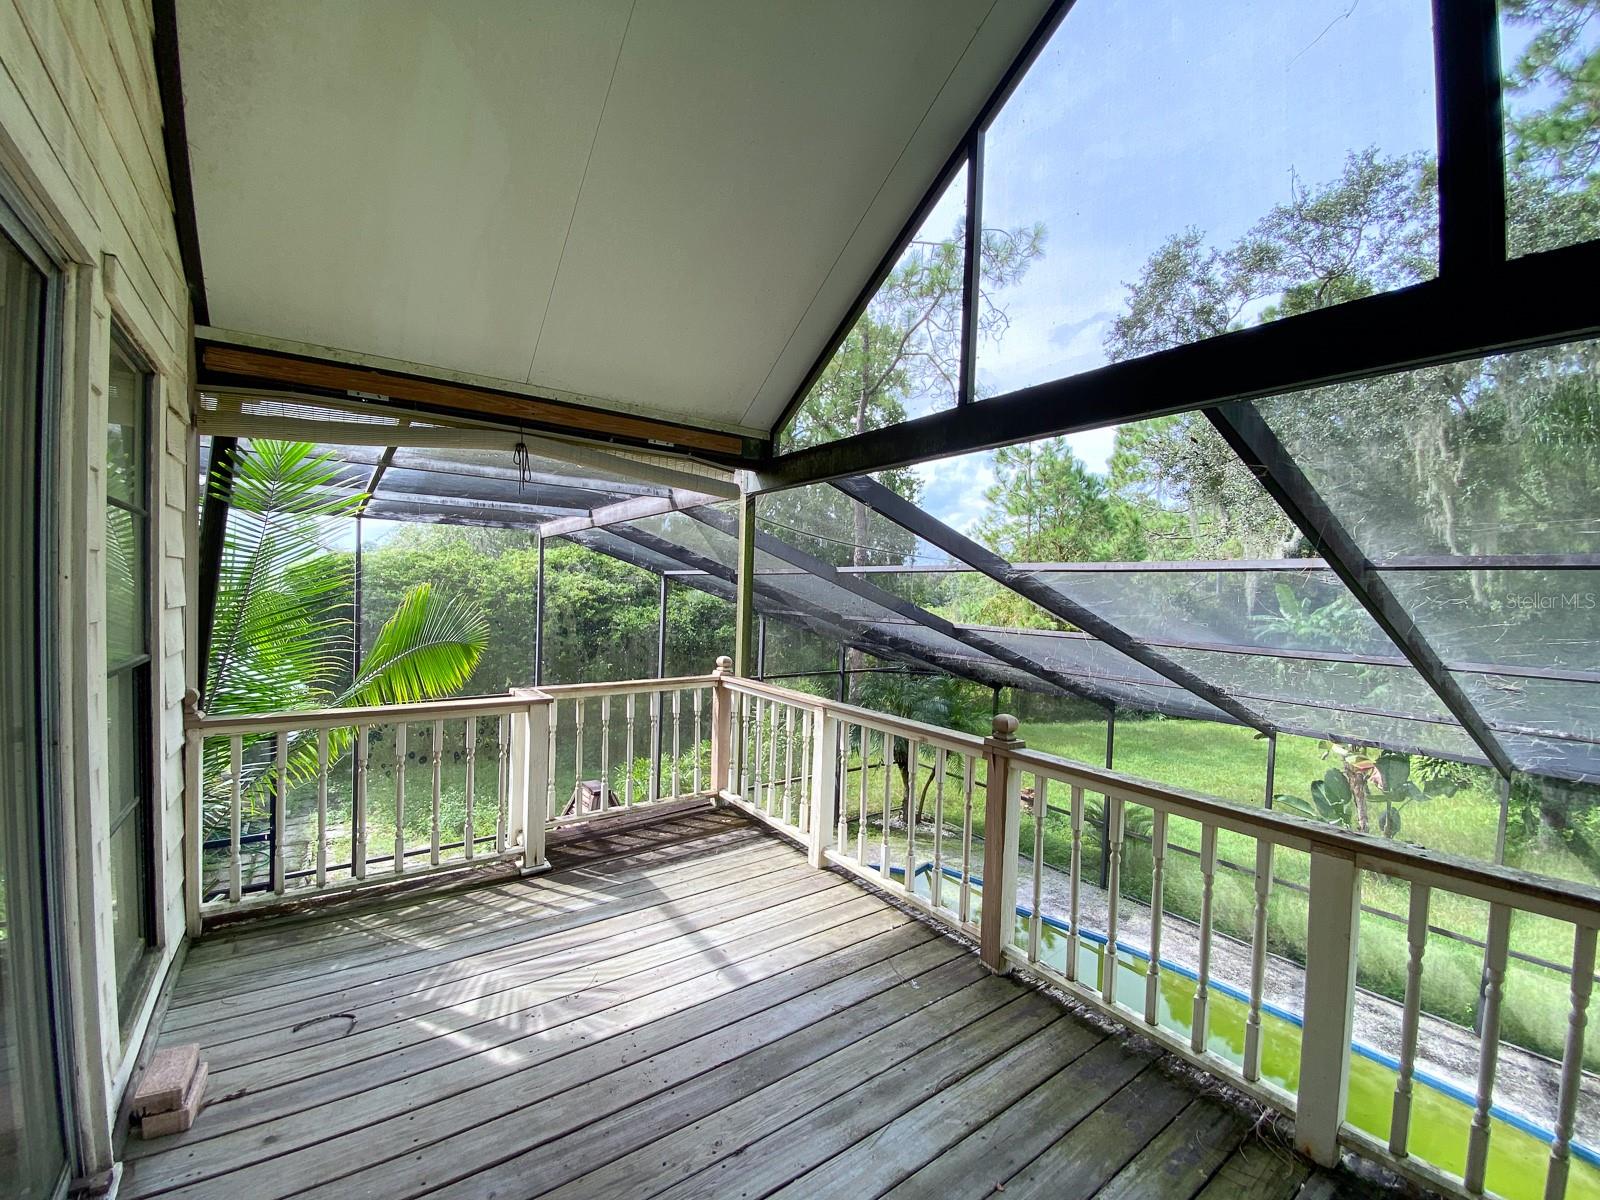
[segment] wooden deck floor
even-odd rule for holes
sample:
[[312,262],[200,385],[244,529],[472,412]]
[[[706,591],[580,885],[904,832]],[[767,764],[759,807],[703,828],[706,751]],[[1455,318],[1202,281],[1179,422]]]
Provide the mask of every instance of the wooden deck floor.
[[987,975],[972,951],[839,875],[811,870],[795,848],[733,814],[704,812],[561,847],[550,875],[305,920],[256,924],[200,940],[185,963],[161,1031],[165,1042],[199,1041],[211,1069],[208,1105],[188,1134],[127,1145],[123,1197],[495,1197],[928,1197],[1151,1196],[1165,1199],[1371,1195],[1350,1176],[1316,1173],[1255,1133],[1246,1114],[1200,1092],[1144,1046],[1091,1025],[1025,985]]

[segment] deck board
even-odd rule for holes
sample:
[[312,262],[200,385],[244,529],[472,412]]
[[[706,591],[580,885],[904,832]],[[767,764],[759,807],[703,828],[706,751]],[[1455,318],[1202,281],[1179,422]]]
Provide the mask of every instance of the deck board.
[[798,849],[734,813],[683,812],[586,837],[565,829],[552,845],[550,873],[423,897],[411,892],[375,905],[234,925],[197,943],[176,984],[161,1038],[200,1041],[213,1070],[207,1106],[190,1132],[126,1146],[123,1197],[281,1197],[709,1200],[714,1197],[1066,1195],[1309,1198],[1309,1183],[1341,1195],[1349,1185],[1255,1139],[1249,1116],[1199,1092],[1144,1043],[1085,1020],[1020,982],[988,975],[969,948],[841,875],[811,870]]

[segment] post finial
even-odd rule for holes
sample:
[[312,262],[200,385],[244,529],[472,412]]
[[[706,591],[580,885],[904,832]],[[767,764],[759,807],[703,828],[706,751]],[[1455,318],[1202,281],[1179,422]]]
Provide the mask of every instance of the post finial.
[[1001,713],[994,716],[992,720],[992,736],[997,740],[1007,741],[1014,740],[1019,726],[1018,718],[1009,714]]
[[721,655],[716,659],[714,672],[713,673],[718,676],[724,676],[731,675],[733,671],[733,661],[731,657],[726,655]]

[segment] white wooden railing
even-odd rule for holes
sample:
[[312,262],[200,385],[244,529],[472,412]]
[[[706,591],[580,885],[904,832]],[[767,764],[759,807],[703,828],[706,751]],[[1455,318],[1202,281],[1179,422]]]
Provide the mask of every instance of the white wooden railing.
[[[1594,1151],[1573,1143],[1600,915],[1600,890],[1448,856],[1284,814],[1240,806],[1027,749],[1013,717],[997,716],[989,738],[936,727],[735,676],[726,657],[709,676],[516,690],[504,696],[392,707],[222,718],[188,715],[188,890],[191,931],[206,914],[256,903],[502,860],[542,871],[548,831],[670,803],[719,803],[739,808],[805,845],[811,864],[854,873],[973,939],[991,970],[1025,972],[1138,1029],[1164,1047],[1293,1117],[1297,1148],[1324,1165],[1348,1147],[1433,1187],[1473,1196],[1491,1193],[1496,1139],[1513,1136],[1494,1098],[1512,918],[1521,913],[1564,923],[1572,933],[1570,1013],[1552,1115],[1542,1133],[1545,1200],[1567,1197],[1573,1170],[1588,1172],[1572,1196],[1599,1182]],[[1415,1138],[1418,1088],[1433,1085],[1418,1065],[1430,906],[1436,893],[1466,897],[1487,905],[1476,1077],[1461,1089],[1461,1145]],[[1360,1128],[1345,1112],[1353,1056],[1363,1049],[1355,1023],[1362,875],[1371,872],[1408,885],[1407,970],[1387,1129]],[[1266,1000],[1268,914],[1278,856],[1309,857],[1303,1012],[1287,1012]],[[1218,964],[1214,895],[1220,834],[1241,835],[1253,849],[1253,915],[1242,979]],[[1197,862],[1201,886],[1195,920],[1178,918],[1162,903],[1176,851]],[[1148,905],[1135,905],[1123,894],[1124,851],[1149,846]],[[1296,1025],[1292,1068],[1275,1074],[1263,1065],[1269,1021]],[[1242,1019],[1242,1054],[1221,1054],[1212,1028],[1221,1003]],[[460,810],[446,804],[446,748],[457,729],[464,796]],[[1060,866],[1047,867],[1046,824],[1053,813],[1065,826],[1068,849]],[[1088,879],[1084,845],[1091,831],[1104,841],[1104,886]],[[425,838],[405,833],[420,791],[427,815]],[[392,843],[376,844],[372,828],[377,809],[393,824]],[[1164,999],[1169,984],[1183,991],[1187,1020]],[[1130,941],[1124,925],[1137,908],[1145,936]],[[349,799],[331,782],[336,771],[349,772]],[[384,771],[382,804],[374,804],[374,771]],[[290,830],[296,819],[310,828],[298,842]],[[1172,840],[1181,822],[1191,845]]]
[[[991,969],[1028,973],[1125,1022],[1163,1046],[1294,1118],[1296,1147],[1320,1164],[1332,1164],[1346,1147],[1447,1193],[1486,1195],[1493,1137],[1519,1134],[1494,1104],[1512,916],[1526,913],[1567,924],[1572,936],[1570,1013],[1539,1192],[1549,1200],[1567,1196],[1600,909],[1597,889],[1448,856],[1272,811],[1251,809],[1027,749],[1014,718],[999,715],[988,738],[925,725],[731,675],[731,662],[719,660],[720,719],[728,721],[721,798],[805,843],[814,865],[835,865],[888,889],[932,918],[974,936]],[[1431,1162],[1412,1135],[1431,898],[1444,892],[1484,902],[1488,910],[1475,1081],[1465,1091],[1460,1145]],[[1368,871],[1409,885],[1407,976],[1388,1130],[1373,1133],[1347,1121],[1346,1102],[1353,1055],[1364,1048],[1354,1024],[1362,876]],[[1303,1012],[1279,1014],[1264,998],[1275,856],[1292,851],[1310,858]],[[1254,907],[1246,970],[1236,983],[1219,977],[1213,906],[1220,832],[1252,840]],[[1174,821],[1195,825],[1201,894],[1190,962],[1163,940],[1163,924],[1178,920],[1162,906]],[[1138,905],[1147,935],[1132,945],[1120,925],[1130,905],[1119,879],[1131,812],[1148,816],[1150,903]],[[1283,1019],[1299,1026],[1293,1086],[1283,1086],[1263,1071],[1264,1021]],[[1055,875],[1064,877],[1065,898],[1045,895],[1045,816],[1061,814],[1071,849]],[[1242,1055],[1219,1054],[1209,1026],[1219,999],[1243,1009]],[[1090,800],[1102,812],[1098,832],[1106,841],[1104,888],[1086,879],[1084,845]],[[1193,1001],[1186,1022],[1164,1009],[1164,987],[1176,975]],[[1084,896],[1093,887],[1101,912],[1080,922]],[[1043,952],[1046,938],[1065,943],[1061,962]],[[1015,903],[982,903],[983,892]]]
[[205,916],[497,862],[516,862],[526,874],[544,869],[547,831],[578,822],[603,821],[647,807],[709,796],[712,676],[519,690],[501,696],[376,707],[210,717],[191,706],[186,728],[187,904],[191,934],[200,932]]

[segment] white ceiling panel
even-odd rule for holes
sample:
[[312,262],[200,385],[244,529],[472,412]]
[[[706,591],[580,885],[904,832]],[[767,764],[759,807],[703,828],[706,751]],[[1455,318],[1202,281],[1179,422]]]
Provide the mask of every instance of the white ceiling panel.
[[762,429],[770,425],[986,96],[1042,15],[1046,0],[674,0],[464,0],[446,5],[418,0],[181,0],[179,16],[185,104],[207,295],[212,325],[568,392],[681,419]]

